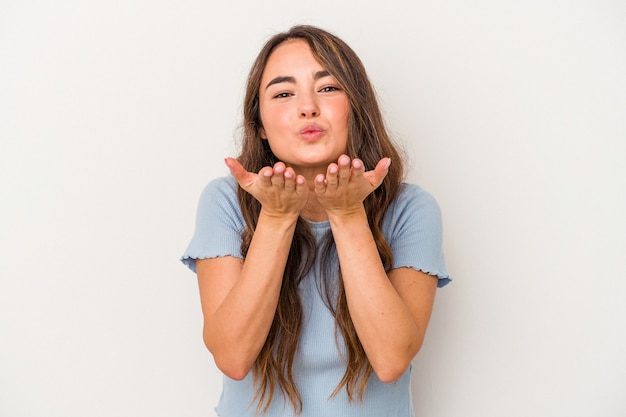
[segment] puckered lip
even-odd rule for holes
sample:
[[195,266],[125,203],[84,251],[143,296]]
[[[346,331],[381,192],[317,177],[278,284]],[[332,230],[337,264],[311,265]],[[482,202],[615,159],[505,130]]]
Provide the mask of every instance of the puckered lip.
[[325,130],[321,127],[315,124],[310,124],[305,126],[300,130],[300,134],[302,135],[320,133],[324,131]]

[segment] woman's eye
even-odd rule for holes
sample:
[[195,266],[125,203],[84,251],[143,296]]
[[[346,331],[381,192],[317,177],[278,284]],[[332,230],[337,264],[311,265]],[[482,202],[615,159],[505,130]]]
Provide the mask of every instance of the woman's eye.
[[320,92],[327,92],[338,91],[340,90],[339,87],[335,86],[326,86],[321,89]]
[[286,92],[282,92],[275,95],[274,98],[284,98],[289,97],[293,94]]

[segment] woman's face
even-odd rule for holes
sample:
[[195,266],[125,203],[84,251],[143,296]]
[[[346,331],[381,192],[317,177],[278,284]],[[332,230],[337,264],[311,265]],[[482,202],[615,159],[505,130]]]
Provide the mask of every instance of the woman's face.
[[267,140],[276,157],[295,169],[296,173],[304,175],[324,172],[330,162],[336,162],[339,156],[346,151],[347,143],[350,106],[347,95],[340,87],[335,78],[328,73],[313,56],[309,46],[304,40],[297,39],[287,41],[279,45],[271,54],[266,64],[261,80],[259,95],[260,115],[262,123],[261,137]]

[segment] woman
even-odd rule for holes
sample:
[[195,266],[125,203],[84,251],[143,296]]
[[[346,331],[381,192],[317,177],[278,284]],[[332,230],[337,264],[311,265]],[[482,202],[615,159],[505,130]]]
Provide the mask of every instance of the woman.
[[441,221],[438,205],[430,195],[417,186],[403,183],[402,160],[384,127],[377,100],[362,63],[352,49],[336,36],[313,26],[297,26],[270,39],[262,49],[249,74],[244,104],[243,139],[240,157],[225,159],[232,176],[212,180],[201,195],[194,237],[181,260],[197,273],[204,319],[203,339],[224,376],[222,397],[216,410],[220,416],[250,416],[264,413],[268,416],[413,416],[409,387],[411,362],[422,345],[437,288],[449,282],[441,249]]

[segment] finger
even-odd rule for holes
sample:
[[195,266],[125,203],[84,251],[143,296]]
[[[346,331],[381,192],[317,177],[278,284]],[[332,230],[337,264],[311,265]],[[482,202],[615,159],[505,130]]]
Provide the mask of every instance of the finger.
[[315,178],[314,188],[317,195],[321,195],[325,193],[327,185],[327,181],[324,176],[323,174],[318,174]]
[[296,186],[296,193],[300,195],[308,193],[308,188],[306,184],[306,181],[305,177],[301,175],[297,175],[295,180]]
[[285,169],[284,174],[284,188],[287,190],[292,191],[296,189],[296,176],[295,171],[291,168],[289,167]]
[[350,158],[346,155],[341,155],[338,160],[339,171],[338,176],[338,181],[340,184],[349,182],[351,172],[350,171]]
[[378,163],[374,169],[363,174],[368,180],[375,188],[379,186],[382,182],[388,173],[388,169],[391,163],[391,158],[382,158]]
[[277,186],[275,187],[283,188],[285,183],[284,173],[286,168],[286,167],[283,162],[279,162],[274,165],[274,169],[273,170],[274,174],[271,179],[272,185]]
[[272,185],[271,181],[273,174],[274,176],[274,171],[271,167],[267,166],[268,167],[263,167],[259,172],[258,176],[262,185],[266,186],[270,186]]
[[351,178],[355,178],[360,177],[364,174],[365,170],[363,162],[359,159],[357,158],[352,161],[352,165]]
[[247,171],[236,159],[229,157],[224,159],[225,163],[233,176],[242,188],[246,189],[253,184],[255,179],[256,175]]
[[391,164],[391,158],[386,157],[380,160],[374,170],[378,172],[385,177]]
[[325,181],[325,185],[333,187],[337,186],[338,180],[338,176],[339,168],[337,164],[333,163],[332,163],[328,166]]

